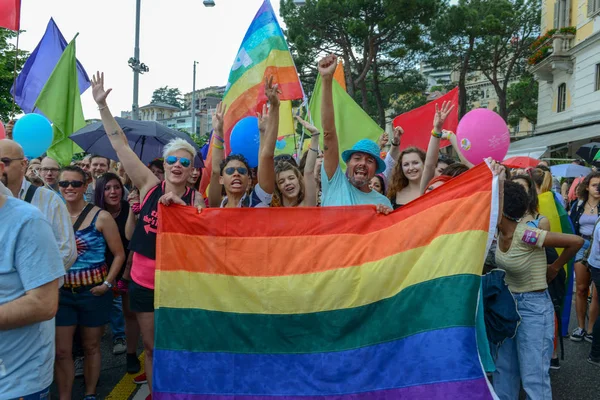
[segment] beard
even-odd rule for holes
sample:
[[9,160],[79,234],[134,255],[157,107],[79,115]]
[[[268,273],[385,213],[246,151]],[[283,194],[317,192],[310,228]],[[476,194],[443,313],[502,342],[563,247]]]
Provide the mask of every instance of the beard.
[[368,186],[369,183],[371,178],[366,177],[363,179],[356,179],[353,174],[348,174],[347,178],[352,185],[359,189],[365,187],[363,186]]

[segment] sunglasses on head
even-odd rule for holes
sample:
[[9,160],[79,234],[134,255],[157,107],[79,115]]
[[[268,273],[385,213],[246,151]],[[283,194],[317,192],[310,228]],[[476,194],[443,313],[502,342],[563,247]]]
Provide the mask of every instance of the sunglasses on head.
[[241,175],[247,175],[248,173],[248,172],[247,168],[243,167],[229,167],[224,170],[227,175],[233,175],[237,169],[237,172]]
[[72,181],[60,181],[59,180],[58,185],[63,188],[67,188],[70,186],[72,186],[74,188],[79,188],[83,186],[85,182],[81,181],[74,180]]
[[168,156],[165,160],[168,165],[174,165],[178,160],[185,169],[191,165],[191,160],[187,158],[184,157]]

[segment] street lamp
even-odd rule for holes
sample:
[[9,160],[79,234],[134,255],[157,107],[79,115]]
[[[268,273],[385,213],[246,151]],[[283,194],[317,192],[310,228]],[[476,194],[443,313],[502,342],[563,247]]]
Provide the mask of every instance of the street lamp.
[[136,0],[136,24],[134,54],[135,55],[128,60],[128,64],[132,69],[134,74],[133,91],[132,120],[139,120],[139,106],[138,102],[139,84],[139,75],[149,71],[149,67],[143,63],[140,62],[139,38],[140,34],[140,14],[141,0]]
[[199,62],[194,61],[193,66],[193,86],[192,95],[191,106],[192,128],[192,136],[195,137],[196,135],[196,126],[195,103],[196,81],[196,66]]
[[203,3],[205,7],[214,7],[215,5],[215,4],[214,0],[204,0]]

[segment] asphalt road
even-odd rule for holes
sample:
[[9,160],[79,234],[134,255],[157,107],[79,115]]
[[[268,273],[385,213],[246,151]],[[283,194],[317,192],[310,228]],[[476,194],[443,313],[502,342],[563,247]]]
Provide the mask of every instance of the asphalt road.
[[[600,368],[587,363],[586,360],[590,350],[591,344],[584,341],[577,343],[564,338],[565,350],[565,361],[561,360],[561,369],[557,371],[551,371],[551,375],[553,390],[553,399],[558,400],[565,400],[578,399],[583,400],[600,398]],[[126,375],[125,368],[125,355],[117,356],[112,355],[112,341],[110,331],[103,337],[102,346],[102,370],[97,390],[98,399],[131,400],[145,399],[147,393],[147,386],[137,387],[132,383],[133,375]],[[83,378],[76,378],[73,393],[73,399],[78,400],[83,398],[84,394]],[[576,316],[571,315],[571,331]],[[52,398],[58,398],[56,391],[54,389]],[[142,348],[140,344],[138,354],[142,354]]]

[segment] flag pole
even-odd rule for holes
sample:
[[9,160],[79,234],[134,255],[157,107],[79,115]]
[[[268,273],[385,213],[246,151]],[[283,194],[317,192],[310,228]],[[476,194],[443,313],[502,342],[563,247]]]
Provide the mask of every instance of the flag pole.
[[16,114],[16,93],[15,86],[16,86],[18,58],[19,50],[19,46],[20,30],[17,30],[16,49],[14,66],[13,77],[13,105],[11,115],[11,119],[15,119],[14,118]]

